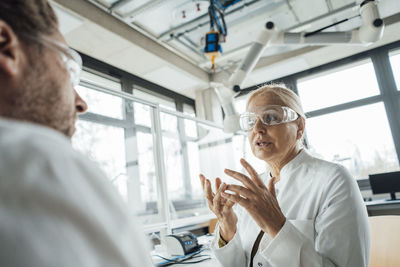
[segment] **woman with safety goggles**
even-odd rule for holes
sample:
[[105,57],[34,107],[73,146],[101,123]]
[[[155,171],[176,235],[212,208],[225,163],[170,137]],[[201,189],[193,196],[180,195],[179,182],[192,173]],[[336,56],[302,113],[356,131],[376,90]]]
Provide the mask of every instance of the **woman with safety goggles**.
[[253,154],[268,164],[268,172],[259,175],[248,162],[241,158],[241,163],[248,174],[225,169],[225,173],[241,183],[240,185],[222,183],[220,179],[216,177],[216,192],[212,191],[210,180],[201,175],[200,177],[209,207],[219,219],[215,238],[211,246],[216,257],[222,266],[230,267],[295,266],[311,267],[316,266],[368,266],[369,254],[369,230],[366,210],[356,182],[343,166],[316,158],[310,155],[303,146],[303,137],[305,126],[305,116],[298,97],[290,90],[278,85],[267,85],[255,91],[249,98],[247,104],[247,112],[241,115],[240,120],[241,128],[248,133],[248,138]]

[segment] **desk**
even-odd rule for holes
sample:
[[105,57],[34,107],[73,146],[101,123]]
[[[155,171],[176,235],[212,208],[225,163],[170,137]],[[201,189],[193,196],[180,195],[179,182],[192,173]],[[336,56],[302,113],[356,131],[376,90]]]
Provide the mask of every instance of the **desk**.
[[383,200],[379,200],[369,201],[365,202],[369,216],[391,215],[400,215],[400,199],[398,200],[389,200],[381,199]]

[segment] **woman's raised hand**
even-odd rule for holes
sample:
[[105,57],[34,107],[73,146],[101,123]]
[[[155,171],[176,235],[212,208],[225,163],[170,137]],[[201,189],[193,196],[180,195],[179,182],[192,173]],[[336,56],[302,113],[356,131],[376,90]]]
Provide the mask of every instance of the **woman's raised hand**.
[[200,178],[203,190],[208,203],[210,209],[217,217],[219,222],[220,230],[220,234],[223,239],[228,242],[233,239],[236,232],[236,225],[238,220],[236,215],[232,208],[235,202],[229,200],[221,196],[221,193],[225,191],[228,186],[224,183],[221,184],[221,179],[216,177],[215,186],[217,192],[213,193],[210,180],[205,177],[204,175],[200,174]]
[[241,163],[248,173],[250,177],[238,172],[227,169],[224,170],[226,174],[241,182],[244,186],[234,185],[228,185],[223,189],[237,193],[235,195],[222,192],[221,195],[228,200],[237,203],[246,209],[247,211],[264,232],[267,232],[271,237],[275,237],[285,223],[286,219],[281,210],[276,197],[274,182],[275,178],[271,178],[267,189],[265,185],[251,165],[241,158]]

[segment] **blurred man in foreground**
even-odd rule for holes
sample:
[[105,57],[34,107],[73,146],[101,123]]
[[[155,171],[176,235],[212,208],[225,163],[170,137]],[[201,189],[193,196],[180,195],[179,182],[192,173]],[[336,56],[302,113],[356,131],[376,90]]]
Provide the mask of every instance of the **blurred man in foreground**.
[[152,266],[144,237],[132,219],[127,208],[112,186],[95,165],[72,149],[70,139],[74,132],[77,114],[86,111],[87,106],[73,88],[78,84],[82,63],[79,54],[68,47],[58,28],[58,22],[53,10],[46,0],[1,0],[0,5],[0,266],[85,266]]

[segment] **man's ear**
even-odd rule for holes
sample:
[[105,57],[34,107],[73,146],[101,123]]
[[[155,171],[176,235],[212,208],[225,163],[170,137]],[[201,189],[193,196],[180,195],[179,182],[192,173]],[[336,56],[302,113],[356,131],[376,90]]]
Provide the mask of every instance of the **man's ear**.
[[13,76],[17,74],[19,70],[19,66],[21,54],[21,44],[17,36],[10,26],[4,21],[0,19],[0,75]]

